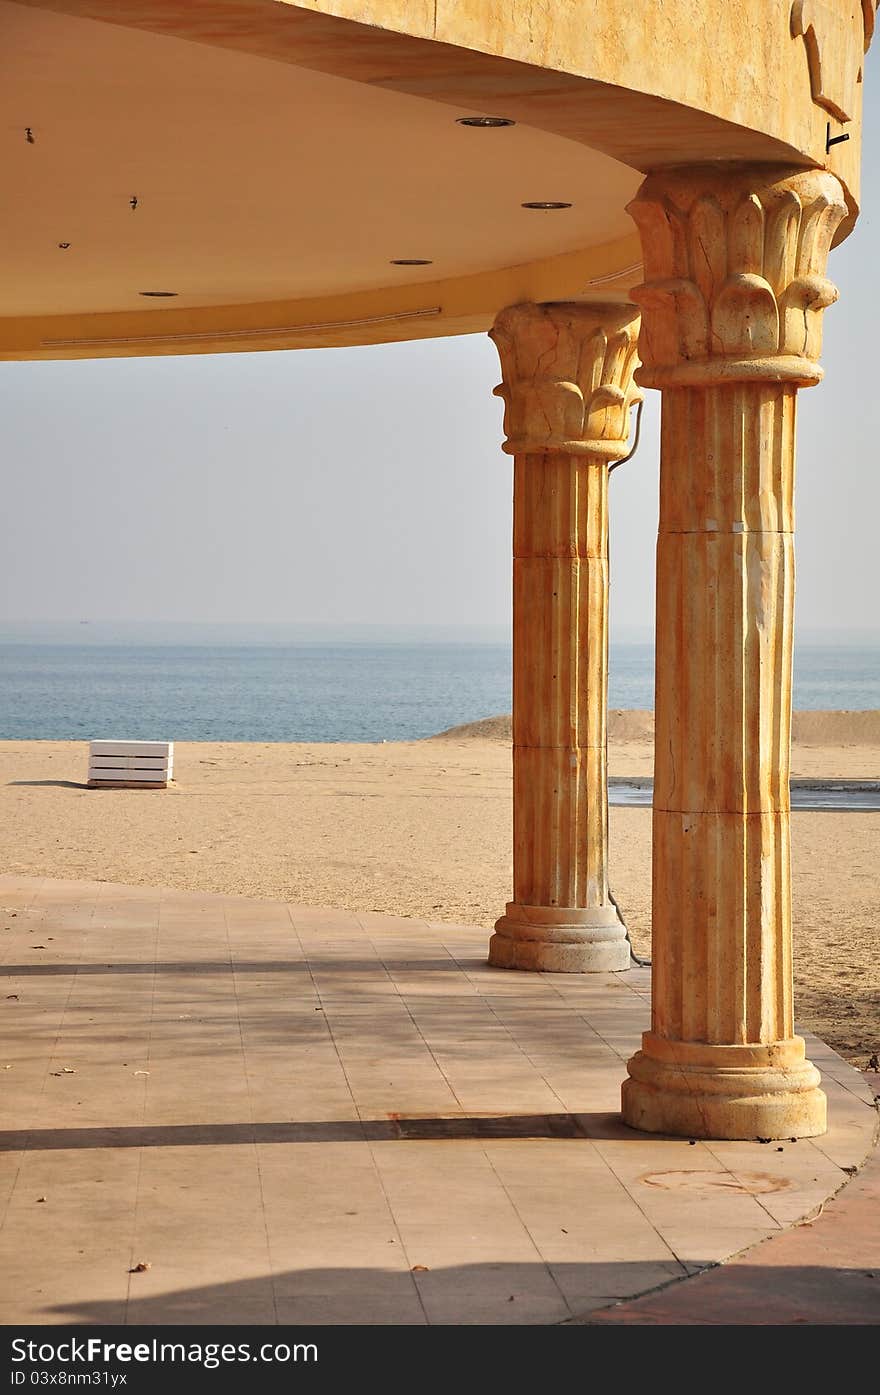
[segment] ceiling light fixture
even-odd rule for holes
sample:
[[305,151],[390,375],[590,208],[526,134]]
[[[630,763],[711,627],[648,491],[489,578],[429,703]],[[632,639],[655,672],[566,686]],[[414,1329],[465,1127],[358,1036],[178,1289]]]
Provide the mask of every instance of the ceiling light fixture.
[[138,292],[141,297],[158,298],[170,298],[175,297],[179,294],[173,291],[165,290],[147,290]]
[[64,241],[66,242],[60,242],[57,244],[58,248],[62,250],[66,250],[70,248],[71,243]]
[[414,258],[401,258],[397,259],[391,259],[390,264],[397,266],[422,266],[434,264],[432,259]]
[[457,124],[467,127],[480,129],[510,127],[516,124],[515,120],[509,118],[489,116],[468,116],[455,119]]
[[545,210],[543,211],[570,209],[573,205],[569,202],[559,201],[528,201],[521,204],[524,209],[535,210]]

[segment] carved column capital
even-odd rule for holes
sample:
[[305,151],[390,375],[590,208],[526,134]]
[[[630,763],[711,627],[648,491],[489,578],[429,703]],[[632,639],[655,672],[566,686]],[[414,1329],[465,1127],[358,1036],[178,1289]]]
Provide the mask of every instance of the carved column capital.
[[650,175],[628,208],[640,231],[645,265],[645,282],[630,293],[644,313],[639,348],[642,364],[636,376],[642,386],[662,388],[759,381],[808,386],[820,380],[821,312],[837,299],[837,289],[824,275],[832,238],[847,209],[841,185],[833,175],[821,170],[784,171],[772,166],[714,166]]
[[642,397],[632,376],[637,363],[639,312],[633,305],[541,304],[525,303],[506,308],[498,316],[490,334],[500,354],[504,382],[494,390],[505,402],[505,452],[512,455],[560,452],[570,455],[592,455],[609,462],[625,455],[629,433],[629,408]]

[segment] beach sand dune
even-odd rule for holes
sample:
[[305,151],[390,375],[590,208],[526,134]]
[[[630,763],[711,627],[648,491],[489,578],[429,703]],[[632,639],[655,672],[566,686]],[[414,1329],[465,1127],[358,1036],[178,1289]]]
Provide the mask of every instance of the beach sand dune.
[[[101,880],[284,899],[300,904],[339,907],[490,927],[511,894],[511,761],[509,737],[466,728],[421,742],[370,745],[176,743],[174,784],[165,791],[85,789],[86,742],[0,742],[0,867],[12,873]],[[792,815],[796,998],[799,1020],[862,1068],[880,1045],[880,813],[796,812]],[[805,714],[815,723],[793,749],[793,775],[880,779],[878,714]],[[613,887],[639,953],[650,953],[651,809],[614,807],[610,814]],[[614,775],[650,774],[652,753],[646,714],[628,714],[611,728],[610,769]]]
[[[880,710],[849,711],[803,710],[793,713],[793,776],[825,778],[875,778],[880,760]],[[654,715],[652,710],[610,710],[608,716],[608,736],[613,775],[650,774],[653,761]],[[512,720],[510,715],[499,715],[448,729],[428,739],[439,742],[466,742],[481,741],[510,743],[512,739]]]

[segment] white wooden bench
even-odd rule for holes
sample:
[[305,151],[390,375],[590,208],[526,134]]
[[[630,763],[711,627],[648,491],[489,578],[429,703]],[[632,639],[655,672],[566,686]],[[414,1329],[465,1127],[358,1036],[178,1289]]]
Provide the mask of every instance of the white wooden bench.
[[165,788],[173,776],[173,742],[133,741],[91,741],[89,751],[88,786],[95,788]]

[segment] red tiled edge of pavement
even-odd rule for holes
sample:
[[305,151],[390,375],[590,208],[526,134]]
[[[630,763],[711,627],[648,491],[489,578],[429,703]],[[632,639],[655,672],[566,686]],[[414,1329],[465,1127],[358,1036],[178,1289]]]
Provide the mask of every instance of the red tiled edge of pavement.
[[[880,1151],[876,1147],[858,1174],[829,1201],[815,1220],[797,1224],[719,1266],[646,1295],[591,1314],[577,1321],[588,1324],[695,1325],[880,1325]],[[865,1073],[876,1099],[880,1100],[880,1075]]]

